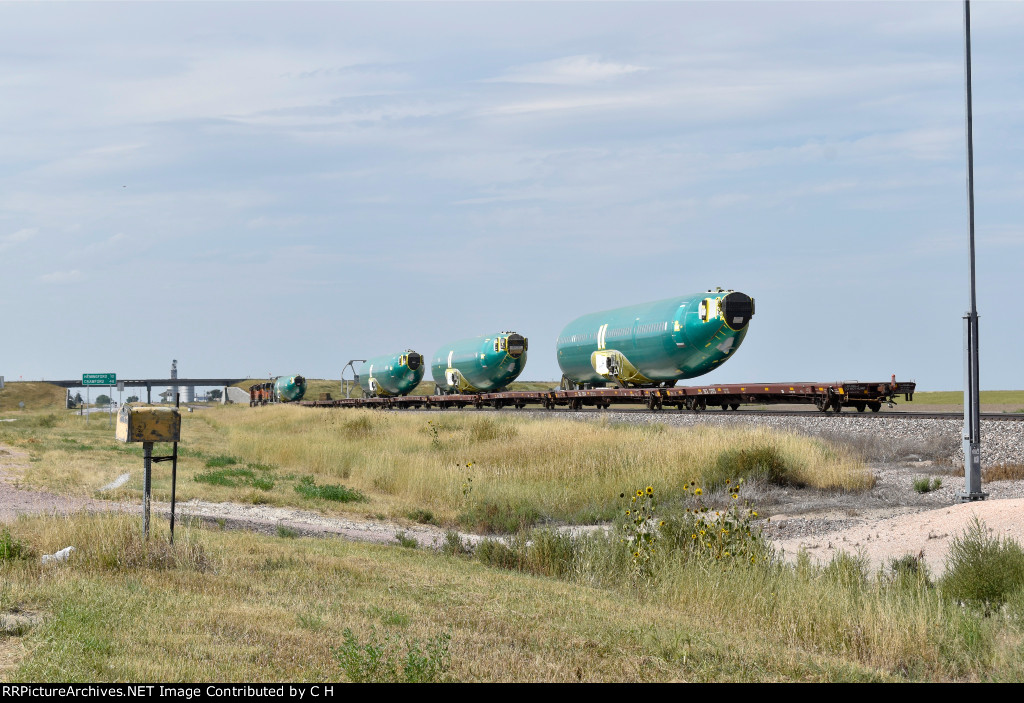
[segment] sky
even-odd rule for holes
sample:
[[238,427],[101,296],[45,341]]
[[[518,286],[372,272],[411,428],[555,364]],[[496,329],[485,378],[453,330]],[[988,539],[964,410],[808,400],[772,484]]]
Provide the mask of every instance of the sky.
[[[78,378],[82,373],[115,372],[119,378],[166,377],[175,358],[182,377],[293,375],[337,379],[346,361],[412,348],[429,355],[449,340],[515,329],[531,340],[524,380],[558,380],[554,341],[565,324],[584,313],[704,291],[719,286],[754,296],[758,309],[742,347],[705,382],[916,380],[920,391],[963,387],[962,316],[969,306],[963,12],[960,2],[766,2],[0,3],[0,374],[11,380]],[[972,28],[978,298],[982,389],[1024,389],[1023,338],[1018,287],[1024,266],[1024,2],[974,2]]]

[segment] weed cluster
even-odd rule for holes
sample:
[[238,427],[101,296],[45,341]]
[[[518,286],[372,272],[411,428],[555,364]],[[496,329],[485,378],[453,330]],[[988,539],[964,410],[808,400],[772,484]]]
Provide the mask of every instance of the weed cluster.
[[588,538],[580,538],[546,529],[536,529],[531,531],[525,531],[505,540],[487,539],[480,542],[475,548],[475,556],[483,564],[500,568],[559,578],[567,576],[575,571],[577,560]]
[[5,527],[0,534],[0,562],[31,559],[34,555],[34,551],[23,542],[17,538],[13,537],[8,528]]
[[944,593],[953,599],[970,602],[986,606],[1001,606],[1015,591],[1024,591],[1024,547],[1011,539],[1004,539],[990,534],[985,525],[976,518],[964,533],[952,540],[946,563],[946,571],[941,584]]
[[936,477],[930,479],[927,477],[922,477],[914,480],[913,485],[915,491],[919,493],[927,493],[941,488],[942,482],[940,478]]
[[[269,491],[274,487],[275,481],[267,474],[258,475],[250,469],[240,468],[228,468],[215,471],[197,474],[193,477],[194,481],[211,485],[230,487],[236,487],[242,485],[247,485],[263,491]],[[219,467],[224,464],[214,464]],[[211,466],[208,461],[207,466]]]
[[725,483],[732,504],[725,510],[712,510],[704,504],[702,488],[693,482],[685,489],[693,496],[695,507],[685,509],[684,513],[666,516],[659,527],[666,551],[677,550],[689,557],[729,563],[743,562],[753,564],[769,560],[772,556],[770,547],[754,524],[759,514],[748,501],[738,502],[745,481],[741,478],[736,480],[726,478]]
[[451,666],[450,642],[451,634],[442,633],[422,643],[417,639],[403,639],[404,654],[400,651],[401,647],[389,632],[379,636],[375,628],[371,628],[368,643],[361,644],[349,627],[343,631],[344,643],[331,650],[346,676],[353,682],[396,683],[427,683],[444,681]]
[[[622,524],[622,543],[628,547],[635,577],[640,577],[649,575],[652,557],[658,541],[654,526],[654,516],[655,502],[653,486],[647,486],[646,489],[638,489],[630,497],[630,502],[624,513]],[[626,497],[625,493],[620,493],[620,500]]]
[[407,548],[416,549],[420,546],[418,542],[415,538],[408,536],[403,530],[395,533],[395,541],[401,546]]
[[449,556],[460,556],[472,553],[472,548],[464,542],[458,532],[453,530],[448,530],[445,535],[444,543],[442,545],[441,552]]
[[742,479],[759,479],[772,484],[783,486],[803,487],[805,483],[796,477],[792,468],[778,449],[770,444],[761,444],[746,448],[737,448],[726,450],[719,455],[712,471],[707,472],[704,477],[704,483],[709,491],[713,491],[729,484],[731,480]]
[[432,511],[425,509],[417,508],[406,512],[406,515],[409,519],[419,523],[436,525],[438,524],[437,520]]
[[367,500],[366,496],[360,491],[341,485],[329,484],[317,485],[312,477],[306,476],[295,486],[295,491],[306,498],[320,498],[340,502],[362,502]]

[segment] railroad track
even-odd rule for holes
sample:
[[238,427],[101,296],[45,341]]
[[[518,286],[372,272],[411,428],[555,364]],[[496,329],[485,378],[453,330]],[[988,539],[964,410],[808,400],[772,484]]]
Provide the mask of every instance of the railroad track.
[[[907,411],[868,413],[853,412],[822,412],[815,410],[746,410],[742,409],[734,411],[709,410],[699,413],[684,410],[666,409],[658,411],[652,411],[646,408],[627,408],[621,407],[607,410],[588,407],[580,410],[572,410],[568,408],[557,408],[550,410],[543,410],[539,408],[528,408],[525,412],[538,412],[562,414],[575,413],[586,413],[598,415],[609,413],[636,414],[655,417],[667,415],[688,415],[700,417],[744,417],[753,416],[776,417],[832,418],[837,417],[869,420],[896,419],[922,420],[926,419],[963,420],[963,413],[948,412],[944,413]],[[982,413],[979,417],[984,421],[1024,422],[1024,413]]]

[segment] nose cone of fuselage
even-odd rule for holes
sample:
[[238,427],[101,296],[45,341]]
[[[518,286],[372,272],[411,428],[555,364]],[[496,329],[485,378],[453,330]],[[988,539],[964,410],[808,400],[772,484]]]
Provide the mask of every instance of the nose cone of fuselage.
[[739,292],[731,292],[722,299],[721,308],[724,321],[729,328],[735,331],[743,330],[749,323],[754,313],[754,300],[747,295]]
[[523,355],[527,348],[527,339],[521,335],[513,333],[508,336],[507,345],[507,354],[514,359],[517,359]]

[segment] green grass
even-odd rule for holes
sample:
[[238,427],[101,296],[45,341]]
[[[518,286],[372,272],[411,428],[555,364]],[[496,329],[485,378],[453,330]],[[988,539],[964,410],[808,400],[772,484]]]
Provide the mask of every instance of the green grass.
[[[941,391],[939,392],[918,392],[914,394],[913,403],[931,405],[954,405],[963,407],[963,391]],[[1013,405],[1024,406],[1024,391],[998,390],[1000,391],[980,391],[980,404],[985,405]]]
[[953,598],[987,606],[998,606],[1005,602],[1010,595],[1017,591],[1024,591],[1024,550],[1017,542],[991,534],[982,522],[976,518],[963,535],[955,537],[950,546],[946,572],[942,580],[943,590]]
[[331,501],[342,502],[364,502],[368,499],[358,490],[348,488],[343,485],[328,484],[324,485],[317,485],[313,479],[307,476],[302,478],[294,488],[296,492],[308,498],[318,498]]
[[913,485],[915,491],[919,493],[927,493],[941,488],[942,484],[941,479],[937,477],[929,479],[928,477],[921,477],[914,480]]
[[[963,607],[907,564],[873,575],[856,558],[842,557],[821,568],[804,559],[794,567],[772,562],[722,565],[677,548],[657,553],[652,570],[638,575],[615,535],[571,538],[544,530],[479,549],[474,557],[326,539],[282,538],[181,525],[173,550],[165,543],[166,521],[156,520],[150,542],[141,541],[137,517],[82,516],[21,519],[11,527],[11,537],[37,553],[48,553],[74,542],[79,548],[65,564],[43,568],[35,559],[0,561],[0,613],[35,613],[30,625],[8,631],[1,678],[44,682],[409,680],[500,681],[1015,681],[1024,676],[1022,627],[1011,611]],[[432,650],[437,667],[428,672]]]

